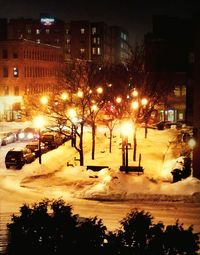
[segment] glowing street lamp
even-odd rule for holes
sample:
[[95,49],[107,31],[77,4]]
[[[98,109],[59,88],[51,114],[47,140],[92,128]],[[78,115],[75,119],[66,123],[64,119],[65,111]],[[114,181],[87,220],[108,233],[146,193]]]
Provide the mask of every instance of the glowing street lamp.
[[45,122],[43,116],[37,116],[33,121],[35,127],[38,129],[39,135],[38,147],[39,149],[39,164],[43,163],[42,162],[41,157],[41,128],[44,126]]
[[79,98],[83,98],[84,94],[83,95],[83,91],[79,90],[77,93],[77,95]]
[[191,176],[193,176],[193,150],[196,145],[196,141],[193,137],[189,139],[188,144],[191,150],[191,156],[190,154],[191,160]]
[[48,97],[46,96],[42,96],[40,99],[41,104],[43,105],[47,105],[48,101]]
[[122,145],[122,166],[125,166],[125,170],[127,174],[128,172],[128,137],[133,131],[132,126],[130,122],[124,122],[123,124],[122,122],[121,129]]
[[122,98],[118,96],[116,99],[116,101],[119,105],[122,101]]
[[102,87],[98,87],[97,90],[97,91],[98,94],[102,94],[103,92],[103,88]]
[[64,92],[61,94],[61,98],[64,102],[65,101],[68,99],[68,94]]

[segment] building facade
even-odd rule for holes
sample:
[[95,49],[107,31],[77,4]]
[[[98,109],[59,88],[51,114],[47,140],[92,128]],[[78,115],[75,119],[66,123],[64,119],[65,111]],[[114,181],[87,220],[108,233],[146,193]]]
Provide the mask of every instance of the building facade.
[[8,120],[8,121],[20,119],[21,118],[20,113],[23,107],[24,96],[29,96],[54,90],[60,84],[63,65],[63,52],[61,48],[55,46],[43,44],[39,44],[35,42],[23,39],[13,40],[0,41],[0,119]]
[[129,55],[129,36],[127,31],[123,28],[110,26],[104,22],[93,22],[86,20],[82,20],[66,22],[46,15],[41,15],[40,19],[30,19],[24,18],[10,19],[7,23],[7,30],[5,30],[5,20],[1,19],[0,26],[4,27],[4,36],[2,32],[2,37],[10,39],[25,39],[44,44],[48,44],[61,47],[63,51],[66,60],[79,58],[92,61],[103,62],[107,61],[112,63],[124,61]]
[[189,116],[188,117],[186,106],[188,98],[187,95],[188,95],[191,82],[190,75],[190,66],[189,57],[193,48],[192,31],[192,27],[191,20],[165,16],[154,16],[153,19],[153,29],[152,33],[148,33],[145,37],[146,63],[145,63],[147,72],[162,74],[166,74],[166,76],[171,77],[168,86],[174,88],[172,92],[167,101],[167,105],[163,106],[163,110],[160,112],[161,116],[161,119],[172,121],[176,121],[181,120],[187,121]]

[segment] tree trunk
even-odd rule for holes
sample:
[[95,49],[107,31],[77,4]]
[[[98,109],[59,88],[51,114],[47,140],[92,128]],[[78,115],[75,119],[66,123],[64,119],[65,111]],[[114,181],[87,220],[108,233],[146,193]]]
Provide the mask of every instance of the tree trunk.
[[145,121],[145,122],[145,140],[147,137],[148,132],[147,121]]
[[112,129],[109,129],[110,131],[109,146],[109,151],[111,154],[112,148]]
[[96,131],[96,127],[95,123],[96,122],[92,123],[92,160],[96,159],[95,158],[95,141]]
[[84,164],[84,159],[83,144],[83,128],[84,126],[82,122],[81,124],[80,139],[79,145],[80,147],[79,153],[80,157],[80,166],[83,166]]
[[133,161],[136,161],[136,153],[137,145],[136,132],[136,127],[135,129],[133,141]]

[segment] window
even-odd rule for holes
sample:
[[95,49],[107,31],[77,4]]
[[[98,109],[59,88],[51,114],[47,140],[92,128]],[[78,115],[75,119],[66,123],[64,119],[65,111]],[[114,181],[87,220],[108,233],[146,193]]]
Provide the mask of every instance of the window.
[[37,35],[40,34],[40,30],[38,29],[36,29],[36,33]]
[[194,64],[195,62],[195,54],[192,52],[190,52],[189,55],[189,62],[190,64]]
[[19,76],[18,72],[18,68],[16,67],[14,67],[13,70],[13,77],[18,77]]
[[3,77],[8,77],[8,67],[3,67]]
[[100,44],[100,37],[97,37],[97,44]]
[[97,49],[97,54],[100,55],[101,55],[101,50],[99,46]]
[[27,29],[27,33],[30,34],[31,34],[31,29]]
[[96,44],[97,40],[95,36],[93,39],[93,43]]
[[7,49],[3,49],[2,52],[2,57],[3,59],[7,59],[8,57],[8,53]]
[[121,38],[126,41],[127,41],[127,35],[125,33],[121,32]]
[[9,88],[10,87],[6,86],[4,88],[4,96],[10,95],[9,94]]
[[14,94],[15,96],[19,96],[19,88],[20,87],[16,86],[14,88]]
[[84,48],[81,48],[80,51],[82,54],[86,51],[85,50]]
[[96,27],[92,27],[92,34],[96,34],[97,30],[96,32]]
[[83,28],[80,29],[81,34],[85,34],[85,29]]
[[13,52],[13,58],[17,59],[18,57],[18,53],[17,52]]
[[45,30],[46,34],[50,34],[50,29],[47,29]]
[[95,55],[96,53],[96,48],[94,46],[92,49],[92,54]]

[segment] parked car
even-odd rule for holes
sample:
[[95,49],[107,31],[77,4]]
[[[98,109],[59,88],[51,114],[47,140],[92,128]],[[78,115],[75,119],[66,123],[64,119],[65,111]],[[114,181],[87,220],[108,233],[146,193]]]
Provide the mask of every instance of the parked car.
[[7,145],[7,144],[15,142],[17,139],[16,134],[13,132],[1,132],[0,135],[0,145]]
[[38,131],[34,128],[28,127],[24,129],[19,131],[18,134],[18,140],[23,141],[32,140],[30,141],[34,140],[38,140],[39,138],[39,136]]
[[[35,155],[35,157],[38,157],[39,155],[39,141],[33,141],[29,142],[26,146],[26,148],[30,149]],[[41,143],[41,154],[42,154],[46,153],[49,149],[47,145],[43,143]]]
[[169,121],[161,121],[157,123],[156,122],[155,126],[158,130],[162,130],[171,128],[172,126],[176,127],[176,123]]
[[59,133],[55,132],[45,132],[47,133],[42,133],[41,138],[41,142],[47,145],[49,149],[54,149],[61,145],[63,143],[63,139],[61,135]]
[[14,149],[9,150],[6,155],[5,160],[6,169],[7,168],[13,167],[17,169],[21,169],[26,163],[30,163],[34,161],[35,159],[35,155],[30,149],[26,148],[12,148]]

